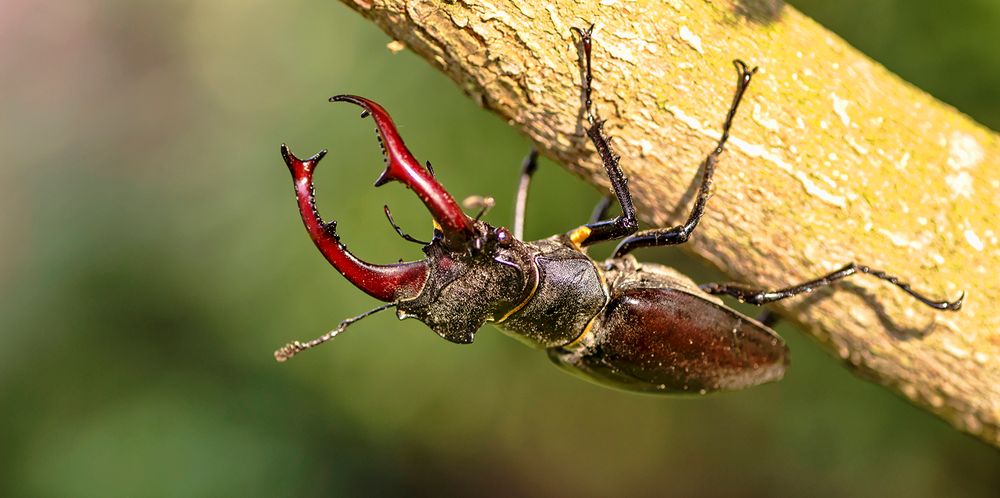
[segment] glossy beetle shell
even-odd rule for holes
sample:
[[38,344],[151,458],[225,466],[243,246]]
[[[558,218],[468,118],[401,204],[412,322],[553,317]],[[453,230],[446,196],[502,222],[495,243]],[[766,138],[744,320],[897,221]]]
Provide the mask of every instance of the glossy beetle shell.
[[548,350],[550,358],[559,366],[593,381],[628,390],[646,392],[707,392],[724,389],[740,389],[781,379],[789,360],[787,346],[778,335],[758,322],[722,305],[717,298],[703,293],[689,280],[671,269],[660,265],[646,264],[639,266],[631,257],[608,261],[612,270],[607,273],[612,298],[594,324],[580,339],[569,345]]

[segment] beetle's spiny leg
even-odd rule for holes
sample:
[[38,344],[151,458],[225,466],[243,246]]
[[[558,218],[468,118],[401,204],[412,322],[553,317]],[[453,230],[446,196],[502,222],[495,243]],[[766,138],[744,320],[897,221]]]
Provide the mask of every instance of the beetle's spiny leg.
[[729,137],[731,127],[739,105],[748,86],[757,68],[749,69],[745,63],[734,59],[733,63],[738,72],[738,79],[737,88],[725,119],[721,136],[714,149],[706,158],[702,165],[704,169],[697,198],[688,218],[684,224],[669,228],[645,230],[623,240],[615,250],[614,257],[621,257],[637,248],[644,247],[674,245],[686,242],[704,214],[706,204],[711,195],[712,176],[719,158]]
[[397,234],[402,238],[407,241],[416,243],[422,245],[429,245],[429,242],[425,242],[415,238],[404,232],[402,230],[395,222],[390,210],[388,206],[384,204],[384,212],[390,224]]
[[530,151],[523,161],[522,164],[515,202],[515,209],[513,229],[513,234],[516,239],[523,240],[523,234],[526,211],[526,207],[530,183],[533,175],[537,169],[538,150],[533,146]]
[[304,343],[297,341],[287,344],[274,352],[275,359],[279,362],[284,362],[300,352],[317,346],[333,339],[349,326],[354,323],[373,314],[397,305],[399,303],[391,302],[367,311],[357,316],[343,320],[336,328],[319,337]]
[[889,275],[882,271],[862,265],[858,265],[853,262],[831,273],[801,284],[776,290],[765,290],[755,289],[745,285],[736,283],[708,283],[700,286],[703,291],[712,294],[723,294],[732,296],[742,302],[757,305],[762,305],[804,293],[809,293],[821,287],[828,286],[839,280],[858,273],[865,273],[895,285],[925,305],[940,310],[956,311],[960,309],[966,296],[964,292],[954,301],[935,301],[913,290],[910,285],[902,281],[897,277]]
[[581,42],[585,57],[585,70],[583,84],[585,107],[587,114],[588,123],[592,125],[597,121],[592,111],[592,101],[591,97],[592,91],[592,76],[591,65],[592,43],[592,35],[595,25],[591,24],[585,31],[575,27],[569,28],[580,36]]
[[634,207],[628,187],[628,181],[619,165],[620,156],[610,147],[610,140],[605,134],[603,128],[604,122],[593,113],[592,95],[592,68],[591,61],[593,24],[586,30],[572,28],[581,38],[581,43],[584,53],[585,73],[583,79],[584,98],[588,121],[590,125],[586,131],[599,154],[605,167],[614,192],[622,208],[622,215],[612,219],[589,223],[572,231],[568,234],[573,241],[581,247],[585,247],[595,243],[624,237],[636,232],[638,225]]

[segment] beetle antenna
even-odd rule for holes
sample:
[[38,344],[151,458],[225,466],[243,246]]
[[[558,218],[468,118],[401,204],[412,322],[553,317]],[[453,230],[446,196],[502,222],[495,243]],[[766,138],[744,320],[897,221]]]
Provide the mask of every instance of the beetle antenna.
[[431,243],[422,241],[411,236],[402,231],[401,227],[396,224],[389,208],[387,205],[384,205],[384,212],[390,224],[397,234],[404,239],[408,241],[416,243],[422,245],[428,245]]
[[367,311],[357,316],[343,320],[336,328],[319,337],[305,343],[295,341],[287,344],[274,352],[275,359],[279,362],[284,362],[300,352],[317,346],[333,339],[350,325],[375,313],[382,311],[398,304],[397,302],[390,302],[373,309]]

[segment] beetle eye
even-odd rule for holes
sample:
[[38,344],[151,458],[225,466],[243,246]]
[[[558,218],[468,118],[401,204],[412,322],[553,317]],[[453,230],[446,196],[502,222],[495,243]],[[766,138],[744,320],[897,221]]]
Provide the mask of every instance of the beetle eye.
[[501,227],[496,230],[496,236],[498,244],[503,247],[509,247],[513,241],[513,237],[507,229],[503,227]]

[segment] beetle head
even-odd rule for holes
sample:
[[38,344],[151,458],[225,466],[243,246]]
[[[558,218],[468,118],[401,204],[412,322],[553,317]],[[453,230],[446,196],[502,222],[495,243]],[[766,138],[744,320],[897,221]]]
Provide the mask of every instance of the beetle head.
[[479,220],[473,224],[475,233],[469,240],[467,247],[460,249],[449,249],[438,236],[424,248],[428,265],[428,278],[418,297],[398,303],[399,318],[415,318],[425,323],[436,333],[447,340],[458,343],[472,343],[476,331],[486,322],[500,320],[521,302],[525,293],[530,292],[528,285],[532,280],[531,255],[524,243],[518,240],[505,228],[492,226]]
[[375,182],[376,187],[396,180],[415,192],[434,218],[436,228],[433,240],[424,247],[426,260],[390,265],[374,265],[359,259],[349,252],[336,232],[336,222],[323,222],[315,206],[312,178],[316,166],[326,154],[325,150],[305,160],[298,159],[282,144],[282,155],[293,177],[301,216],[314,243],[335,268],[358,288],[383,301],[397,303],[399,317],[413,317],[422,321],[443,337],[454,342],[471,343],[475,331],[486,321],[497,319],[518,303],[525,286],[527,270],[530,266],[526,249],[507,229],[469,218],[429,170],[421,165],[407,148],[386,110],[372,100],[350,95],[339,95],[331,98],[331,102],[350,102],[363,108],[362,117],[372,116],[385,161],[385,169]]

